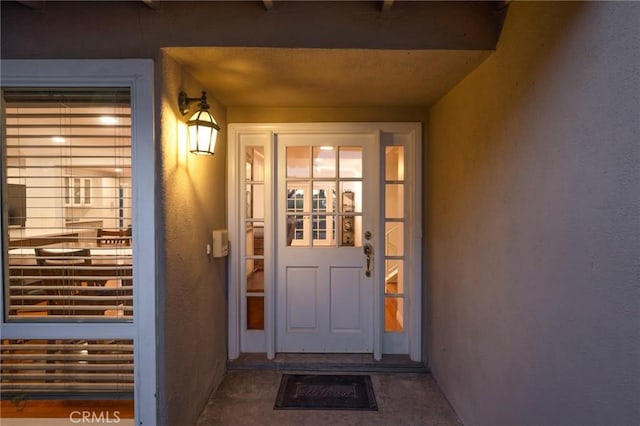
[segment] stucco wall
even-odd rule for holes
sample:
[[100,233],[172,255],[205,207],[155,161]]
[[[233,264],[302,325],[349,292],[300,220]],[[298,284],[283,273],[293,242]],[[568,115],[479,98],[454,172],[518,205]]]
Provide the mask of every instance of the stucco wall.
[[269,108],[247,107],[228,107],[228,123],[275,123],[298,122],[424,122],[428,116],[428,108],[405,107],[351,108]]
[[33,5],[33,9],[14,1],[1,1],[0,50],[3,58],[56,58],[154,57],[159,47],[182,46],[244,46],[358,48],[458,49],[481,50],[493,49],[500,32],[502,14],[496,10],[496,2],[462,2],[438,1],[420,2],[396,2],[389,11],[382,13],[380,2],[372,1],[276,1],[272,10],[266,10],[261,1],[156,1],[157,9],[148,8],[142,1],[83,1],[81,7],[77,1],[59,1],[23,2]]
[[226,258],[215,259],[206,254],[206,245],[211,242],[211,230],[226,227],[225,209],[226,165],[226,110],[209,94],[210,111],[222,128],[214,156],[196,156],[188,152],[184,120],[176,107],[179,90],[186,90],[190,97],[198,96],[203,88],[176,62],[162,53],[159,63],[161,81],[159,121],[160,151],[158,158],[160,205],[164,207],[158,228],[166,230],[159,236],[160,268],[158,275],[159,337],[159,424],[172,425],[190,425],[195,423],[211,392],[219,385],[226,370]]
[[639,140],[640,130],[640,4],[615,2],[563,3],[530,3],[512,2],[496,52],[445,97],[430,111],[427,242],[429,323],[427,349],[432,371],[462,421],[468,425],[636,425],[640,423],[640,160]]

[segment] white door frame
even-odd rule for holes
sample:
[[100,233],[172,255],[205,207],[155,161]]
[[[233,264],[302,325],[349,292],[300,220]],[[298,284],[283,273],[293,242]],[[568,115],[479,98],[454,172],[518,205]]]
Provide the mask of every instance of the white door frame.
[[[276,326],[275,280],[275,220],[272,202],[275,189],[276,170],[274,166],[275,135],[285,133],[309,134],[358,133],[380,132],[383,143],[390,138],[404,141],[408,168],[405,172],[406,190],[407,227],[406,234],[407,288],[406,345],[403,345],[402,353],[408,353],[411,360],[421,361],[422,277],[422,123],[269,123],[265,124],[245,123],[236,123],[228,125],[228,187],[227,222],[230,243],[228,285],[228,359],[237,359],[241,352],[263,352],[270,360],[276,356]],[[242,318],[242,305],[245,295],[242,288],[243,254],[245,238],[242,233],[245,228],[242,205],[244,201],[244,182],[241,178],[244,162],[244,146],[264,146],[266,167],[264,180],[265,190],[264,244],[265,270],[264,309],[265,313],[264,330],[245,331],[246,318]],[[373,357],[378,360],[396,343],[398,336],[391,333],[384,333],[384,301],[382,283],[374,291],[374,316]],[[376,261],[381,264],[381,256],[376,256]],[[383,267],[376,266],[376,271],[383,271]]]

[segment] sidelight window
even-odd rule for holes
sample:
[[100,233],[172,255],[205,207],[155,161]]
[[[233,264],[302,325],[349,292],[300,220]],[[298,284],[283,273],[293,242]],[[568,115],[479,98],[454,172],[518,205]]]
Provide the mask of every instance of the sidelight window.
[[404,173],[405,165],[404,146],[387,146],[384,150],[384,248],[385,263],[384,276],[385,308],[385,332],[404,332],[405,290],[404,278],[405,252],[405,178]]

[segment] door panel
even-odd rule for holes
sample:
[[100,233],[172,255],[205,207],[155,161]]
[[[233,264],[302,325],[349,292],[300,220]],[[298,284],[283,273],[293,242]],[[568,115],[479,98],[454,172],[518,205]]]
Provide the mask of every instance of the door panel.
[[288,332],[302,331],[313,332],[317,332],[319,328],[318,319],[318,306],[319,302],[318,287],[318,272],[317,268],[300,268],[293,267],[287,268],[286,279],[286,298],[287,328]]
[[330,307],[331,329],[332,332],[349,332],[362,333],[362,326],[360,320],[362,312],[362,307],[360,301],[361,288],[363,284],[360,279],[360,268],[355,268],[331,267],[330,295],[331,303]]

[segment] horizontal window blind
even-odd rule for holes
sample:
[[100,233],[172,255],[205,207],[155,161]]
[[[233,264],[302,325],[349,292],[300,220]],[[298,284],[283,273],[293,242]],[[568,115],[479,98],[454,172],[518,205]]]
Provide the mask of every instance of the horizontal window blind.
[[133,342],[129,340],[112,340],[108,341],[90,340],[4,340],[0,345],[0,394],[4,397],[28,397],[41,395],[100,394],[132,395],[134,390],[133,351]]
[[4,133],[5,177],[3,192],[6,208],[2,211],[9,233],[5,272],[5,317],[11,321],[133,321],[133,285],[131,171],[131,114],[129,89],[112,88],[72,89],[57,88],[48,90],[14,89],[4,91]]

